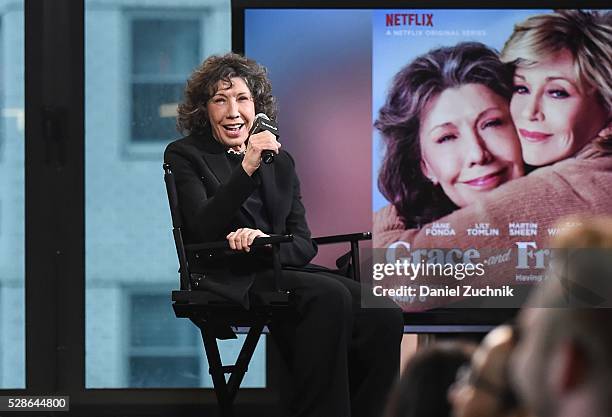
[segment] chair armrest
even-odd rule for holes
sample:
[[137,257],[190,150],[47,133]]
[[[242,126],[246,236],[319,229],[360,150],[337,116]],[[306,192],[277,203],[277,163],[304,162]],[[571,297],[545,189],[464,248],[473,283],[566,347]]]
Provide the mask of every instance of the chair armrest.
[[320,245],[329,244],[350,242],[351,248],[349,252],[336,260],[336,264],[340,270],[342,269],[341,264],[348,260],[350,255],[350,261],[353,266],[352,271],[352,276],[355,281],[359,282],[360,280],[359,241],[366,240],[371,240],[372,236],[371,232],[362,232],[360,233],[344,234],[319,237],[313,239],[314,242]]
[[[256,237],[250,247],[262,247],[266,245],[271,245],[271,252],[273,263],[275,288],[277,292],[281,291],[280,279],[281,281],[280,247],[280,243],[292,242],[294,239],[293,235],[290,234],[286,235],[271,235],[267,237]],[[206,242],[202,243],[185,245],[185,251],[199,251],[197,250],[219,251],[218,254],[228,254],[228,252],[232,252],[227,240],[222,241]],[[186,289],[190,287],[181,287],[181,289]],[[213,256],[211,252],[209,256]]]
[[[290,234],[288,235],[271,235],[268,237],[259,237],[255,238],[251,246],[254,247],[284,243],[293,241],[294,237]],[[185,245],[185,249],[188,251],[207,250],[220,249],[230,249],[229,243],[226,239],[222,241],[217,241],[194,244],[189,244]]]
[[371,240],[372,236],[371,232],[360,232],[362,233],[357,233],[337,235],[333,235],[313,238],[316,243],[321,245],[345,242],[355,242],[363,240]]

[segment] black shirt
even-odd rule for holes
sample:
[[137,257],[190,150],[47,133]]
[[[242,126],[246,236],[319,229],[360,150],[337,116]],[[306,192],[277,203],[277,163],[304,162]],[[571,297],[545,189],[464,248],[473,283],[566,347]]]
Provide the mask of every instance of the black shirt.
[[[261,180],[259,176],[259,172],[255,171],[252,176],[253,180],[256,182],[257,186],[253,192],[242,205],[241,210],[246,211],[247,215],[251,217],[254,221],[254,228],[258,229],[265,233],[271,233],[272,227],[264,202],[261,195]],[[242,169],[241,164],[243,158],[243,154],[226,153],[227,158],[233,169]]]

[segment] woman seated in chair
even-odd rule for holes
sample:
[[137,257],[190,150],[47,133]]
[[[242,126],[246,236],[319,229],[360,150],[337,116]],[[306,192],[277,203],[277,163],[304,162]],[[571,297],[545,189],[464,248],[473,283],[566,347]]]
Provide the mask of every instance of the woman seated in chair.
[[[263,113],[274,119],[277,110],[265,68],[250,59],[231,53],[221,56],[210,56],[193,73],[187,83],[184,100],[179,106],[178,127],[187,136],[171,143],[166,150],[164,158],[174,172],[178,195],[185,226],[185,237],[190,243],[227,239],[231,248],[238,254],[230,260],[211,261],[202,256],[189,259],[191,270],[207,272],[200,286],[249,307],[249,299],[258,292],[273,289],[273,274],[269,263],[250,253],[253,240],[269,233],[294,235],[293,242],[280,245],[283,287],[291,292],[295,314],[272,327],[272,336],[288,348],[287,359],[293,383],[290,416],[376,416],[382,410],[387,392],[398,372],[403,319],[400,311],[390,300],[380,300],[382,308],[365,308],[361,306],[361,287],[358,283],[342,276],[306,267],[317,251],[308,227],[293,159],[268,130],[248,136],[257,114]],[[262,164],[262,151],[273,151],[274,164]]]

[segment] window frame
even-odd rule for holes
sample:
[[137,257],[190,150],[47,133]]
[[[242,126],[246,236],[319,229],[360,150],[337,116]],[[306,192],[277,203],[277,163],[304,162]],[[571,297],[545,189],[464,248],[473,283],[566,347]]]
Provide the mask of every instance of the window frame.
[[[131,319],[134,306],[133,303],[135,297],[158,297],[163,296],[167,299],[168,292],[166,288],[160,288],[157,290],[150,288],[145,291],[139,288],[129,286],[124,293],[126,309],[128,319],[124,323],[125,341],[124,358],[126,373],[124,381],[125,385],[128,386],[132,377],[131,359],[136,358],[145,358],[165,357],[174,353],[181,358],[195,358],[198,362],[200,383],[202,383],[207,373],[207,365],[201,340],[198,330],[191,323],[175,323],[189,325],[193,327],[196,333],[193,345],[185,346],[163,346],[159,345],[151,346],[135,346],[131,337],[134,323]],[[192,387],[195,388],[210,388],[208,387]]]
[[[159,159],[168,143],[173,139],[180,137],[180,132],[175,132],[175,137],[170,137],[165,140],[148,140],[136,141],[132,138],[133,108],[134,104],[132,98],[134,79],[132,46],[133,42],[132,29],[134,20],[167,18],[170,20],[179,19],[194,20],[198,22],[199,28],[199,56],[206,56],[206,51],[211,49],[207,42],[210,37],[209,23],[212,18],[211,7],[204,8],[177,10],[170,11],[161,9],[157,10],[151,10],[129,9],[124,11],[124,24],[122,36],[129,49],[125,54],[130,56],[125,65],[125,78],[126,84],[123,89],[123,100],[128,104],[122,125],[124,130],[123,141],[121,145],[121,153],[123,158],[133,160],[154,160]],[[193,17],[197,11],[199,18]],[[189,74],[183,77],[183,83]]]

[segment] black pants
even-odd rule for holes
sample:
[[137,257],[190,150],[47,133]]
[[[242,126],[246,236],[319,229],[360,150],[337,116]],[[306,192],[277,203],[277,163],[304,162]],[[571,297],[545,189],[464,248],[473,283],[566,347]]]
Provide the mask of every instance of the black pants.
[[[403,329],[402,311],[390,300],[376,298],[379,308],[361,308],[362,286],[350,279],[331,273],[319,272],[283,271],[283,286],[292,292],[295,314],[277,322],[271,329],[272,336],[285,350],[292,382],[292,392],[290,401],[290,417],[379,417],[384,409],[388,393],[399,372],[400,346]],[[257,278],[252,291],[268,286],[272,277],[268,274]],[[363,296],[374,298],[364,292]]]

